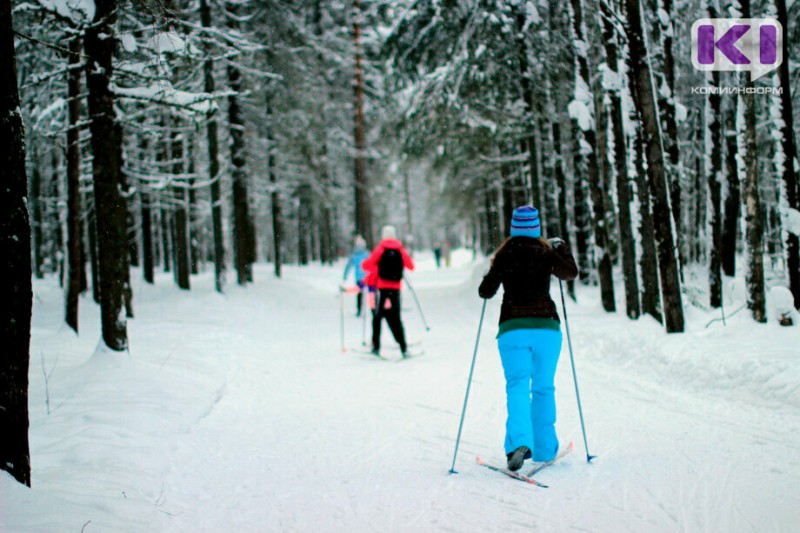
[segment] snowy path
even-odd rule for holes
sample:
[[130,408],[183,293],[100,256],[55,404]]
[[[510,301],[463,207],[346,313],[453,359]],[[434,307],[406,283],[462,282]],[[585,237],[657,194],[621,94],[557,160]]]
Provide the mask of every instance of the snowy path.
[[[34,317],[33,353],[60,360],[48,383],[53,413],[45,414],[43,372],[32,364],[31,395],[34,491],[25,491],[3,479],[0,502],[0,530],[78,530],[89,521],[86,531],[527,531],[795,531],[800,518],[800,329],[755,325],[744,315],[705,329],[710,316],[692,309],[688,334],[668,337],[648,318],[638,324],[600,312],[594,289],[579,289],[580,305],[568,304],[590,450],[599,459],[586,465],[566,342],[557,376],[558,430],[562,441],[575,440],[575,454],[537,476],[552,487],[539,490],[474,465],[475,454],[501,463],[504,399],[502,374],[494,343],[499,297],[488,306],[455,476],[448,474],[481,307],[475,288],[483,267],[464,264],[438,272],[423,260],[421,271],[411,277],[432,330],[425,332],[410,293],[403,295],[407,336],[423,341],[425,356],[398,364],[339,349],[339,267],[287,268],[284,280],[274,280],[266,266],[256,271],[257,284],[243,290],[232,286],[225,297],[214,294],[205,277],[190,295],[165,286],[139,288],[130,360],[110,364],[102,351],[90,358],[94,310],[85,310],[86,331],[77,340],[59,326],[56,290],[45,287]],[[361,322],[352,316],[353,302],[347,298],[347,346],[361,345]],[[387,327],[383,346],[394,345]]]

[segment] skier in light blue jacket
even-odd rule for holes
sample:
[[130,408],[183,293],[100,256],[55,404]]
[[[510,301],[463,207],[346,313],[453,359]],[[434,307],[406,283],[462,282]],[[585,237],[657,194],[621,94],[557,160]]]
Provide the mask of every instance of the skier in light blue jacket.
[[361,316],[363,305],[363,294],[365,291],[365,284],[364,279],[366,274],[361,265],[363,261],[369,256],[369,252],[366,247],[366,242],[361,236],[357,236],[355,240],[355,246],[347,263],[343,275],[343,281],[346,281],[349,273],[352,268],[354,272],[355,282],[358,286],[360,290],[357,296],[357,311],[356,316]]

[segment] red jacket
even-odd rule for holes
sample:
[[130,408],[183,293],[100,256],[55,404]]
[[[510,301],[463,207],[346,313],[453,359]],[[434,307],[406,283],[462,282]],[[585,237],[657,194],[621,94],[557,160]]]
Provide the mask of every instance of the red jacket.
[[377,289],[386,289],[401,290],[402,282],[382,279],[378,275],[378,263],[385,249],[398,249],[402,256],[404,267],[409,270],[413,271],[415,266],[412,259],[399,240],[395,239],[383,239],[372,252],[369,257],[362,262],[362,268],[370,273],[367,276],[366,283],[369,285],[372,280],[368,279],[377,277]]

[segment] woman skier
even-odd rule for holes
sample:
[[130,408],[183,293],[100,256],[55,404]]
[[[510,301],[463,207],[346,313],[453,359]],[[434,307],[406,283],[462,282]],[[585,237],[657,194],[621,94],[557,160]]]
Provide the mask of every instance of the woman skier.
[[363,305],[363,295],[365,287],[365,283],[364,279],[366,275],[365,271],[361,267],[362,262],[369,256],[369,252],[366,247],[366,241],[360,235],[356,237],[353,251],[345,267],[343,275],[343,281],[347,281],[346,280],[351,268],[354,272],[355,281],[359,289],[357,296],[357,309],[356,316],[361,316]]
[[579,272],[574,259],[563,239],[554,238],[548,241],[542,238],[538,209],[524,205],[514,210],[511,222],[510,238],[504,242],[493,256],[490,269],[479,286],[479,295],[485,299],[493,297],[502,283],[504,290],[497,340],[506,382],[507,408],[506,436],[504,446],[509,470],[515,471],[520,469],[525,459],[532,457],[536,462],[553,460],[558,452],[559,444],[555,429],[556,413],[554,378],[562,343],[559,315],[549,294],[550,278],[552,274],[563,280],[573,280]]

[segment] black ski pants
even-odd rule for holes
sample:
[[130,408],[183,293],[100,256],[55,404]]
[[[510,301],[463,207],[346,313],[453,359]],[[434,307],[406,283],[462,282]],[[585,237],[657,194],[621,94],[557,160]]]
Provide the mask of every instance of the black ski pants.
[[403,326],[400,315],[401,310],[400,291],[388,289],[382,289],[378,291],[378,304],[373,317],[373,336],[372,340],[374,349],[380,349],[380,343],[382,320],[385,318],[394,337],[398,343],[402,352],[406,352],[406,341]]

